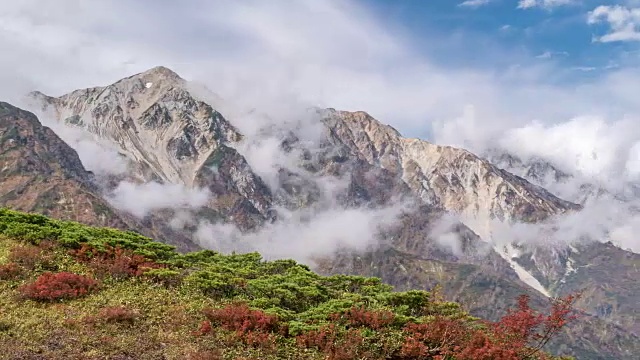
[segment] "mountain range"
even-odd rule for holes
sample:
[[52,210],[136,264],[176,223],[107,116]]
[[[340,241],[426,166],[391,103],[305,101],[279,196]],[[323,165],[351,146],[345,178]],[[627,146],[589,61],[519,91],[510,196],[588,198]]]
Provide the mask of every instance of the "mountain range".
[[[552,345],[554,351],[589,359],[631,359],[640,350],[639,255],[600,239],[559,238],[554,231],[554,221],[579,214],[585,205],[582,198],[563,199],[545,188],[551,182],[560,182],[571,176],[542,160],[528,163],[511,154],[499,151],[478,155],[462,149],[409,138],[365,113],[313,108],[288,119],[275,119],[255,111],[240,111],[207,90],[200,89],[168,68],[157,67],[104,86],[78,90],[57,97],[31,92],[25,105],[31,112],[0,102],[0,205],[90,224],[135,231],[173,245],[184,251],[204,247],[224,251],[259,250],[269,258],[296,256],[324,274],[343,273],[376,276],[400,290],[430,289],[440,283],[446,297],[461,303],[474,314],[495,320],[521,292],[529,294],[534,305],[542,306],[548,298],[584,291],[579,305],[585,317]],[[78,153],[50,128],[43,126],[35,114],[104,145],[124,166],[114,171],[89,171],[80,159],[95,155]],[[540,236],[539,242],[518,241],[516,230],[519,226]],[[581,193],[595,190],[586,183]]]

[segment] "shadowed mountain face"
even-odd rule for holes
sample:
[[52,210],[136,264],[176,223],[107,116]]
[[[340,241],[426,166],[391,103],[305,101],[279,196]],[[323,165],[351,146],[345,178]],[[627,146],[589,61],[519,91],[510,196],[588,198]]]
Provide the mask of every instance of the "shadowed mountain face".
[[85,170],[75,151],[66,144],[50,129],[42,126],[35,115],[12,106],[6,103],[0,103],[0,141],[2,168],[0,175],[0,191],[2,204],[24,211],[35,211],[61,218],[66,218],[96,225],[121,227],[125,226],[124,221],[118,217],[100,195],[97,188],[93,185],[90,173]]
[[[127,159],[130,171],[111,176],[110,186],[99,188],[77,159],[60,165],[60,173],[74,179],[72,184],[96,197],[88,204],[102,204],[114,213],[97,223],[81,218],[79,208],[69,212],[80,221],[100,225],[121,220],[123,224],[132,224],[162,240],[193,248],[199,222],[230,224],[245,233],[258,234],[265,227],[286,222],[290,212],[302,212],[312,218],[315,211],[330,209],[378,209],[402,206],[401,216],[375,235],[363,234],[370,250],[356,252],[347,250],[317,259],[317,268],[324,273],[346,273],[378,276],[400,289],[427,289],[442,283],[446,296],[462,302],[474,313],[495,319],[521,292],[529,292],[537,305],[544,304],[547,295],[565,294],[586,287],[594,289],[581,305],[596,318],[589,318],[596,328],[581,323],[579,327],[587,336],[582,338],[574,333],[566,334],[574,353],[587,358],[606,358],[612,352],[622,359],[640,350],[640,342],[634,335],[640,312],[634,300],[636,255],[604,244],[594,244],[581,249],[510,246],[504,249],[482,239],[490,239],[493,222],[540,222],[581,210],[581,206],[559,198],[550,192],[467,151],[402,137],[397,131],[362,112],[323,110],[312,112],[311,121],[319,129],[314,142],[307,141],[303,129],[266,128],[254,135],[276,141],[279,156],[284,156],[289,164],[274,162],[268,177],[246,149],[256,139],[240,132],[233,119],[194,93],[187,82],[167,68],[158,67],[107,86],[80,90],[56,98],[33,92],[40,105],[68,126],[78,128],[112,143]],[[178,229],[168,226],[177,216],[175,209],[156,210],[138,219],[112,207],[100,197],[122,181],[138,184],[151,181],[206,190],[210,195],[205,204],[193,209],[191,225]],[[595,281],[611,270],[625,273],[603,286]],[[3,201],[22,210],[47,211],[61,205],[39,208]],[[603,248],[615,265],[597,255]],[[327,180],[340,184],[328,190]],[[72,218],[65,214],[49,213],[54,216]],[[623,293],[611,289],[631,289]],[[24,154],[24,159],[38,155]]]
[[56,218],[76,221],[91,225],[112,227],[128,230],[132,229],[176,245],[185,250],[195,248],[188,240],[163,225],[154,227],[145,226],[133,217],[114,208],[105,200],[91,173],[85,170],[76,152],[64,142],[50,129],[41,125],[36,115],[0,101],[0,159],[2,166],[0,173],[0,205],[23,211],[42,213]]

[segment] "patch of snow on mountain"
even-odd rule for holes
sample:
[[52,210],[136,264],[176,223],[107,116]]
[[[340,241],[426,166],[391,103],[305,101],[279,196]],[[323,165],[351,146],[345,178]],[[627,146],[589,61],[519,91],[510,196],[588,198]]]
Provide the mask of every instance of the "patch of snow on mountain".
[[545,288],[534,276],[515,261],[512,259],[518,256],[517,248],[516,250],[510,243],[502,249],[496,246],[494,248],[498,254],[506,260],[514,270],[520,279],[522,281],[537,291],[548,297],[551,297],[551,295]]

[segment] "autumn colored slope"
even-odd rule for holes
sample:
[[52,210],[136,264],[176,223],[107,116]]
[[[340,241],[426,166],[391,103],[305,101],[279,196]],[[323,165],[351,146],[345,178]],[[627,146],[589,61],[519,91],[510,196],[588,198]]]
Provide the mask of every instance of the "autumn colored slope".
[[224,255],[210,251],[181,254],[168,245],[156,242],[135,233],[87,226],[72,222],[53,220],[44,216],[0,209],[0,339],[0,359],[354,359],[554,359],[540,348],[575,316],[571,309],[573,297],[553,301],[548,315],[540,314],[529,308],[526,296],[498,323],[487,322],[470,316],[455,303],[443,301],[437,294],[421,291],[396,292],[376,278],[338,275],[326,277],[315,274],[306,267],[289,260],[264,262],[257,253]]

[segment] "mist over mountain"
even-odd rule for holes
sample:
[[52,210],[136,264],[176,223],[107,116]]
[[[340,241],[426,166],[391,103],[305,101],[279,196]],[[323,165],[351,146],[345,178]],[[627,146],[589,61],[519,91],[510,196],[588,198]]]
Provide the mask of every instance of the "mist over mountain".
[[[585,289],[579,306],[591,316],[554,345],[556,349],[604,359],[609,351],[620,358],[631,358],[640,343],[639,267],[640,257],[640,139],[637,94],[640,74],[636,65],[603,67],[594,76],[575,79],[555,51],[536,56],[516,51],[495,39],[524,34],[524,26],[500,24],[499,34],[478,38],[427,26],[419,36],[387,17],[397,16],[357,1],[195,2],[187,7],[169,3],[98,2],[76,6],[78,2],[63,0],[54,5],[32,0],[5,6],[0,16],[0,48],[9,49],[0,61],[1,143],[0,204],[19,210],[40,212],[57,218],[136,231],[176,246],[182,251],[204,248],[228,253],[258,251],[267,259],[296,259],[325,274],[342,273],[377,276],[398,289],[430,289],[439,283],[448,298],[462,302],[472,313],[496,319],[519,293],[529,293],[535,303]],[[477,48],[478,63],[464,65],[459,48]],[[452,5],[458,15],[482,7]],[[604,21],[604,7],[589,21]],[[537,2],[518,11],[535,11]]]

